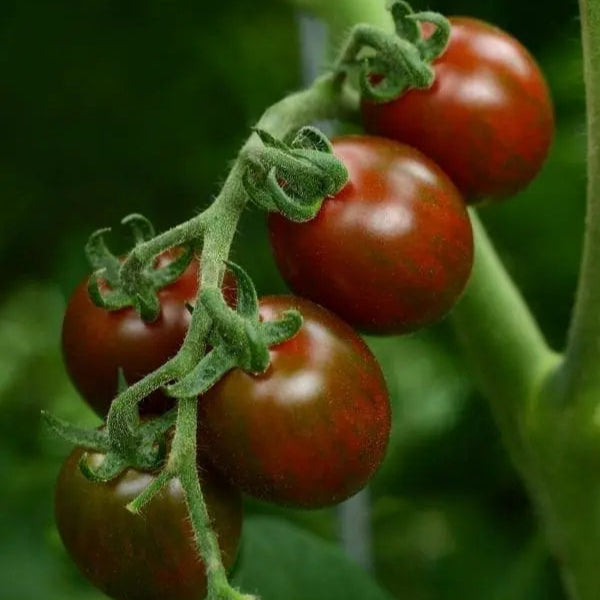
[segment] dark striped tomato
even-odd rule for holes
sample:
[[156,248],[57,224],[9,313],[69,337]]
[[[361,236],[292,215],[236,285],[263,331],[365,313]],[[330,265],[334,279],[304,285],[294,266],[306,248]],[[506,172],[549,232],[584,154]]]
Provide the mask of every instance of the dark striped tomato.
[[440,165],[471,203],[487,198],[502,198],[521,190],[536,176],[546,158],[554,133],[553,105],[547,84],[539,67],[526,49],[511,35],[487,23],[471,18],[451,18],[451,35],[448,48],[434,63],[436,78],[432,88],[424,90],[410,90],[395,100],[386,103],[362,102],[362,112],[365,129],[370,133],[390,138],[416,147]]
[[[206,596],[206,577],[204,564],[198,557],[182,490],[178,480],[174,480],[148,503],[138,516],[126,510],[125,506],[145,489],[153,479],[155,475],[130,469],[113,481],[106,483],[91,482],[84,477],[78,466],[83,451],[77,448],[66,460],[59,475],[55,496],[55,507],[57,527],[64,544],[84,576],[107,595],[117,600],[197,600]],[[230,567],[235,560],[241,528],[242,512],[240,493],[203,470],[201,474],[202,487],[213,526],[218,538],[224,564]],[[91,465],[98,465],[103,457],[99,454],[90,454]]]
[[304,319],[301,329],[293,338],[270,349],[271,364],[266,373],[253,376],[238,369],[231,371],[199,400],[199,427],[198,442],[201,450],[234,486],[261,499],[290,506],[312,508],[335,504],[351,496],[365,485],[383,459],[390,431],[390,406],[387,390],[379,365],[363,341],[349,326],[327,310],[307,300],[292,296],[270,296],[260,299],[260,316],[265,321],[275,320],[292,307],[300,311]]
[[[108,311],[93,304],[87,292],[87,278],[78,286],[69,300],[64,318],[62,332],[62,347],[65,364],[71,379],[82,396],[99,416],[105,417],[117,392],[119,367],[123,372],[127,383],[131,385],[158,368],[177,353],[187,333],[191,316],[186,304],[194,304],[198,291],[198,262],[194,259],[181,276],[173,283],[158,291],[161,311],[157,319],[150,323],[145,323],[132,306],[116,311]],[[174,400],[166,396],[161,390],[156,390],[140,403],[141,415],[163,413],[174,405]],[[229,303],[235,303],[235,279],[227,272],[223,288]],[[158,258],[158,266],[164,266],[177,255],[177,251],[167,251]]]
[[471,225],[462,197],[448,177],[429,159],[411,147],[387,139],[365,136],[347,136],[333,140],[334,152],[345,164],[349,172],[348,184],[336,195],[326,199],[316,218],[304,223],[294,223],[277,214],[269,216],[270,239],[275,258],[283,277],[294,291],[330,309],[356,328],[371,333],[398,333],[412,331],[437,321],[450,310],[465,287],[472,267],[473,245]]

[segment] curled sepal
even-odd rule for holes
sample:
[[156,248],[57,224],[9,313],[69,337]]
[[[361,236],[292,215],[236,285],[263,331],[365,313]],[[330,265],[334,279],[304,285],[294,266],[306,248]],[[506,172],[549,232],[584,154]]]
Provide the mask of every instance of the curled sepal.
[[135,444],[128,445],[126,452],[122,445],[114,443],[110,438],[106,429],[99,432],[105,436],[108,444],[108,449],[102,452],[105,456],[101,464],[97,467],[92,467],[87,460],[87,456],[83,455],[80,464],[81,471],[87,478],[93,481],[108,481],[116,477],[129,467],[144,471],[150,471],[159,467],[165,458],[167,449],[166,434],[175,422],[176,414],[176,408],[159,417],[141,424],[137,428],[135,439]]
[[141,289],[135,296],[133,300],[133,304],[136,310],[144,322],[149,323],[154,322],[158,317],[160,313],[160,302],[156,294],[156,291],[152,289]]
[[111,228],[102,228],[92,233],[88,239],[85,248],[85,253],[91,265],[95,271],[102,271],[103,277],[112,287],[118,286],[120,263],[118,258],[112,254],[106,245],[104,238],[105,234],[110,232]]
[[317,128],[310,126],[305,126],[298,131],[294,137],[291,143],[292,148],[315,150],[321,152],[333,154],[333,148],[327,136]]
[[[262,167],[259,163],[255,163],[249,159],[247,167],[242,176],[242,185],[251,202],[261,209],[268,211],[276,211],[276,206],[271,197],[270,191],[264,188],[264,175],[261,171]],[[252,164],[255,166],[250,166]]]
[[121,222],[122,225],[130,227],[136,245],[143,243],[151,239],[155,236],[155,231],[151,222],[144,216],[138,213],[133,213],[123,218]]
[[175,282],[183,273],[188,267],[194,258],[195,252],[193,247],[189,246],[181,255],[163,267],[156,269],[149,274],[155,289],[159,289]]
[[[88,282],[88,293],[93,303],[97,306],[110,311],[119,310],[128,306],[133,306],[145,322],[155,321],[160,313],[160,304],[157,293],[159,289],[174,282],[189,265],[194,255],[194,250],[191,246],[186,251],[163,267],[156,267],[153,260],[141,259],[134,249],[123,262],[110,252],[104,240],[104,235],[111,230],[107,228],[98,230],[91,235],[86,246],[86,253],[95,270]],[[122,224],[130,228],[135,240],[135,247],[146,242],[154,236],[154,228],[148,219],[138,213],[129,215],[122,220]],[[102,281],[109,285],[104,286]]]
[[105,271],[101,270],[92,273],[88,280],[87,288],[90,299],[94,305],[104,309],[113,311],[118,310],[130,305],[131,301],[128,295],[118,289],[114,289],[103,293],[100,288],[100,282],[104,277]]
[[270,346],[279,344],[292,338],[300,329],[303,323],[303,319],[301,313],[296,310],[289,310],[284,312],[283,317],[277,321],[269,321],[261,323],[262,332],[267,343]]
[[260,374],[266,371],[270,363],[269,347],[291,338],[297,333],[302,324],[302,316],[295,310],[286,311],[280,320],[263,322],[260,317],[256,292],[251,279],[242,268],[234,263],[228,262],[228,269],[236,277],[238,297],[235,311],[228,306],[218,288],[206,288],[200,293],[199,300],[213,323],[211,341],[213,348],[188,374],[165,388],[168,395],[178,398],[191,398],[205,393],[229,371],[237,366],[249,374]]
[[266,178],[266,185],[276,209],[287,218],[295,222],[304,222],[312,219],[318,212],[321,207],[324,197],[314,197],[311,199],[306,199],[297,198],[289,194],[283,189],[278,180],[275,167],[273,167]]
[[442,15],[438,13],[429,11],[424,11],[407,16],[409,20],[417,23],[426,22],[433,24],[435,27],[433,34],[427,38],[421,38],[416,44],[423,60],[427,62],[432,62],[437,58],[443,54],[447,47],[449,42],[451,31],[451,26],[449,21]]
[[400,0],[393,0],[388,3],[387,7],[390,12],[395,25],[396,34],[400,37],[408,41],[414,45],[421,39],[421,30],[418,22],[409,17],[414,14],[411,7],[407,2]]
[[204,393],[220,380],[223,375],[236,366],[236,361],[234,356],[223,347],[219,347],[212,350],[206,355],[202,359],[191,372],[176,383],[165,387],[167,394],[173,397],[180,398],[187,398],[196,396]]
[[107,452],[109,448],[108,438],[105,432],[97,429],[93,429],[81,428],[59,418],[46,411],[42,411],[41,416],[46,425],[59,437],[68,442],[78,446],[99,452]]
[[83,453],[79,462],[79,468],[83,475],[89,480],[95,482],[107,482],[117,477],[129,466],[124,458],[113,452],[107,452],[104,457],[101,463],[98,467],[92,467],[89,463],[89,458],[88,453]]
[[251,130],[257,134],[265,146],[276,148],[285,152],[289,151],[288,150],[288,146],[282,141],[276,138],[265,130],[256,127]]
[[433,84],[435,74],[431,66],[423,60],[418,47],[399,39],[395,45],[399,51],[393,53],[381,52],[363,59],[360,74],[361,95],[376,102],[384,102],[389,101],[399,96],[408,88],[426,89]]
[[242,178],[243,186],[251,201],[265,210],[278,212],[293,221],[302,222],[314,218],[319,210],[325,197],[336,193],[347,181],[348,173],[342,162],[333,155],[331,144],[324,134],[312,127],[305,127],[298,131],[289,144],[275,138],[267,132],[259,129],[255,130],[264,146],[252,146],[245,155],[246,168]]
[[226,265],[236,279],[236,289],[237,293],[236,308],[236,312],[241,316],[256,321],[259,315],[258,308],[258,299],[255,287],[250,277],[242,267],[230,261],[226,261]]

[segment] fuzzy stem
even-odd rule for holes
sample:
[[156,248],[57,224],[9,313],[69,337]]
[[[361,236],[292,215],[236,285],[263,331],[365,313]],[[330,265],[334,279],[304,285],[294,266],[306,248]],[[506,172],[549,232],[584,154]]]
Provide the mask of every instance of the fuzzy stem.
[[253,600],[254,597],[243,594],[231,587],[228,582],[226,571],[222,562],[217,537],[212,529],[210,519],[199,481],[196,463],[197,398],[186,398],[179,401],[176,429],[169,462],[173,464],[183,489],[198,551],[206,567],[208,590],[207,600]]
[[[565,391],[569,398],[577,398],[586,395],[588,391],[600,389],[600,186],[600,0],[580,0],[584,69],[586,88],[588,165],[587,216],[583,254],[575,308],[568,341],[565,365]],[[591,400],[597,402],[597,398]]]
[[[136,247],[132,252],[135,258],[130,265],[143,264],[162,251],[175,245],[196,240],[199,235],[205,234],[201,260],[201,288],[217,287],[220,283],[238,222],[247,200],[241,181],[243,160],[238,160],[230,172],[220,193],[212,205],[199,215]],[[112,438],[124,446],[133,439],[135,425],[131,418],[135,406],[145,397],[169,381],[184,375],[200,360],[205,348],[205,340],[210,327],[210,321],[204,310],[195,310],[186,337],[178,354],[164,365],[120,394],[112,404],[107,421],[107,427]],[[266,110],[256,126],[280,138],[288,136],[302,126],[318,120],[345,116],[356,112],[358,101],[343,88],[343,79],[335,75],[327,75],[318,79],[307,89],[288,96]],[[240,151],[240,156],[252,151],[254,145],[260,142],[254,133]]]

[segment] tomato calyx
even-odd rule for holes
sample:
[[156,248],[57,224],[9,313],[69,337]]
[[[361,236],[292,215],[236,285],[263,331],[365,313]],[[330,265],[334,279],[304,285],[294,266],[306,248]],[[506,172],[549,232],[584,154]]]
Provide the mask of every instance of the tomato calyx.
[[300,313],[295,310],[286,311],[279,320],[264,322],[260,320],[258,299],[252,280],[242,268],[234,263],[226,262],[229,268],[236,278],[238,296],[235,310],[230,308],[217,288],[207,288],[200,293],[199,300],[214,324],[210,341],[213,347],[188,374],[176,382],[165,387],[166,393],[174,398],[190,398],[206,392],[229,371],[236,367],[252,374],[260,374],[266,371],[270,364],[269,347],[283,342],[291,338],[300,330],[303,321]]
[[132,468],[142,471],[152,471],[158,468],[165,458],[167,445],[166,435],[168,430],[175,424],[176,410],[172,409],[159,417],[138,424],[133,434],[128,436],[132,443],[126,445],[120,444],[109,436],[108,429],[90,429],[77,426],[42,410],[42,417],[48,427],[58,436],[64,440],[93,452],[104,454],[104,460],[95,468],[88,463],[88,454],[84,453],[79,463],[80,470],[86,478],[92,481],[106,482],[115,478],[128,468]]
[[[85,248],[86,255],[94,270],[88,282],[88,291],[90,298],[95,305],[106,310],[113,311],[133,306],[144,321],[149,322],[155,321],[160,312],[160,305],[157,295],[158,290],[176,281],[186,269],[194,257],[194,249],[190,246],[181,254],[164,266],[156,267],[154,263],[144,264],[131,252],[124,263],[108,249],[103,236],[112,230],[104,227],[96,231],[89,238]],[[154,228],[148,219],[139,214],[130,214],[120,222],[131,229],[135,242],[135,247],[155,237]],[[127,269],[122,267],[127,263]]]
[[[370,25],[360,24],[355,26],[337,62],[336,69],[356,78],[363,98],[377,102],[387,102],[396,98],[409,88],[426,89],[433,85],[435,75],[431,63],[444,52],[450,37],[450,22],[440,14],[430,11],[414,12],[408,3],[401,0],[393,0],[388,6],[395,24],[395,34],[390,34]],[[430,23],[435,29],[432,35],[425,37],[420,23]]]
[[278,212],[293,221],[300,222],[309,220],[315,217],[319,210],[325,197],[334,194],[341,189],[346,182],[348,174],[344,166],[333,154],[331,146],[326,136],[316,128],[308,126],[299,130],[290,143],[279,140],[264,130],[255,127],[254,131],[262,143],[253,148],[245,155],[246,167],[243,177],[243,186],[251,201],[259,207],[270,212]]

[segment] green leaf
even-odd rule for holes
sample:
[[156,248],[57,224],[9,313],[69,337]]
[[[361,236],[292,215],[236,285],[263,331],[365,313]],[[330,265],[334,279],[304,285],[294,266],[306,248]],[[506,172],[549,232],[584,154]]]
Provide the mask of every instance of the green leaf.
[[232,583],[248,593],[259,593],[261,600],[392,600],[390,596],[378,586],[371,576],[364,572],[346,557],[340,548],[282,520],[265,517],[248,518],[244,525],[244,536],[239,566]]

